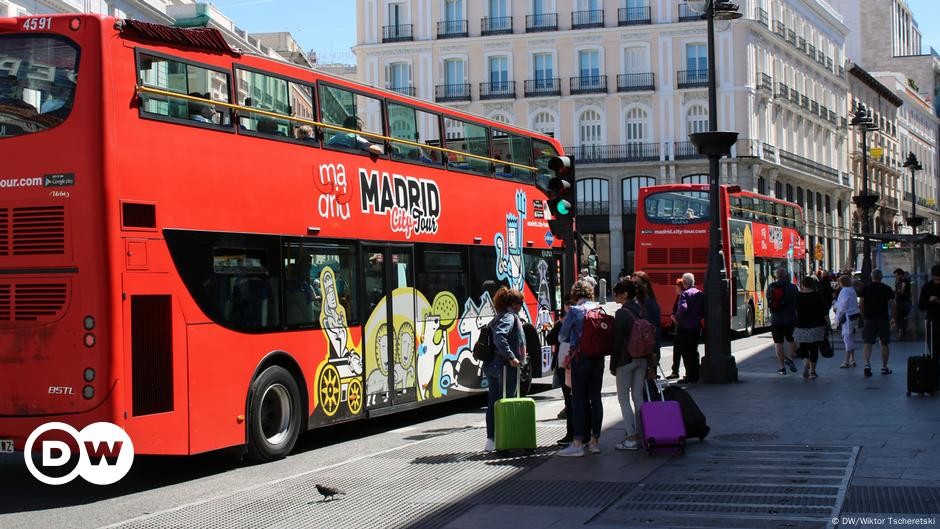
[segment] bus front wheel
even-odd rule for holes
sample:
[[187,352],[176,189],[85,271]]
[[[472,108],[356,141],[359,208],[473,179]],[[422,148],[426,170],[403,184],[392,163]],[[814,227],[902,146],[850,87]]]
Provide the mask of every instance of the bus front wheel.
[[279,366],[271,366],[264,370],[252,383],[248,427],[248,453],[250,458],[257,461],[265,462],[284,458],[292,449],[300,433],[302,416],[300,393],[295,379],[287,370]]
[[749,337],[753,335],[755,331],[755,317],[753,307],[750,305],[748,305],[746,316],[745,328],[744,330],[745,336]]

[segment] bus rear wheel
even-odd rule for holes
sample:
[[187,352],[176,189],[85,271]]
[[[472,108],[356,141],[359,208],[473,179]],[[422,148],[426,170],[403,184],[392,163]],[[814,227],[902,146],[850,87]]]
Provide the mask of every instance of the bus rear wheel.
[[755,316],[753,308],[751,305],[748,305],[746,316],[746,320],[745,325],[744,334],[749,337],[753,335],[755,331]]
[[271,366],[266,369],[253,381],[251,389],[251,400],[249,404],[248,439],[248,453],[250,458],[256,461],[265,462],[284,458],[292,449],[301,430],[301,422],[302,418],[300,393],[295,379],[287,370],[279,366]]

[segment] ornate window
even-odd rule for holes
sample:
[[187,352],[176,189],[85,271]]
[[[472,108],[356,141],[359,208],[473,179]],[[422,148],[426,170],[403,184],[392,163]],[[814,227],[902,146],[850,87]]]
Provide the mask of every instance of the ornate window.
[[609,212],[609,183],[607,180],[598,178],[586,178],[588,179],[578,180],[576,184],[577,198],[577,215],[607,215]]
[[579,143],[581,146],[592,145],[600,145],[602,141],[602,123],[601,116],[596,110],[588,109],[581,113],[579,121]]
[[705,106],[697,104],[690,107],[687,111],[686,117],[687,119],[687,132],[690,134],[708,131],[708,112]]
[[536,131],[546,135],[555,136],[556,134],[556,122],[555,118],[551,113],[542,111],[536,114],[533,119],[532,128]]

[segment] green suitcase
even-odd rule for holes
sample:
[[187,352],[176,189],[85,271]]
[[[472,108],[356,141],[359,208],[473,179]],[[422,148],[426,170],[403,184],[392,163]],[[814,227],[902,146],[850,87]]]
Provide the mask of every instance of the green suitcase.
[[497,451],[524,449],[531,450],[536,448],[536,425],[535,402],[532,398],[519,398],[519,368],[517,372],[516,397],[506,398],[506,369],[504,368],[503,398],[497,401],[494,408],[495,420],[495,447]]

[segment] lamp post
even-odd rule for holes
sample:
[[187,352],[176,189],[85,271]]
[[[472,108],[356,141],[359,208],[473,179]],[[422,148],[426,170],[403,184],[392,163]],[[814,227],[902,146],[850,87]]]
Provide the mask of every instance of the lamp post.
[[918,243],[916,239],[917,229],[923,222],[923,218],[917,216],[916,211],[917,199],[916,190],[915,171],[924,169],[913,152],[909,152],[908,156],[903,166],[909,168],[911,173],[911,202],[912,206],[911,213],[908,219],[908,224],[912,229],[913,238],[911,242],[912,254],[912,274],[913,282],[912,289],[920,284],[918,281],[918,264],[919,258]]
[[728,281],[722,276],[725,266],[720,225],[721,210],[720,206],[719,161],[722,156],[728,155],[738,136],[736,132],[718,132],[717,83],[715,56],[714,20],[733,20],[741,17],[737,5],[727,0],[690,0],[686,3],[694,11],[700,13],[707,22],[707,52],[709,116],[709,131],[689,135],[690,140],[709,161],[709,247],[705,283],[705,293],[709,298],[705,313],[706,335],[706,346],[701,368],[702,381],[709,383],[725,383],[736,382],[738,377],[735,360],[731,353],[729,330],[730,324],[730,306],[728,296]]
[[870,211],[880,196],[869,193],[867,133],[879,130],[872,117],[870,111],[860,102],[850,124],[860,129],[862,137],[862,193],[853,197],[853,200],[863,213],[863,245],[862,280],[864,284],[870,283],[872,267],[871,256],[871,243],[870,239],[871,229],[871,222]]

